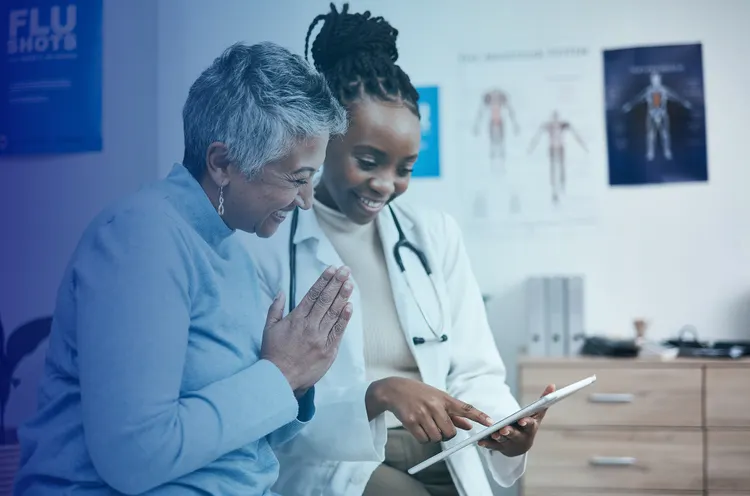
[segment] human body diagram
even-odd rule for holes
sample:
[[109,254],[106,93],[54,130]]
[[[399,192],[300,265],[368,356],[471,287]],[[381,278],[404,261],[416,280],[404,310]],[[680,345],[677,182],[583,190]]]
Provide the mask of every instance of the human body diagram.
[[669,100],[673,100],[689,110],[692,106],[690,102],[682,98],[669,88],[663,85],[660,73],[652,73],[650,77],[650,83],[645,89],[629,102],[623,105],[622,112],[629,113],[636,104],[643,103],[647,104],[646,129],[646,159],[650,161],[654,160],[657,133],[660,137],[663,155],[666,160],[672,160],[670,125],[670,119],[667,105]]
[[505,162],[505,152],[506,124],[504,116],[506,112],[510,121],[513,126],[515,134],[519,134],[519,129],[514,112],[509,100],[508,94],[501,90],[495,89],[486,92],[483,96],[481,105],[477,115],[473,133],[477,136],[480,132],[480,125],[489,113],[488,127],[490,143],[490,157],[491,165],[494,170],[504,170]]
[[570,123],[560,119],[558,111],[554,111],[551,116],[550,120],[543,123],[538,130],[531,142],[529,148],[528,153],[532,153],[536,146],[542,134],[547,134],[549,143],[548,147],[550,164],[550,177],[553,203],[558,204],[561,195],[565,190],[565,133],[570,132],[586,153],[588,151],[583,140]]

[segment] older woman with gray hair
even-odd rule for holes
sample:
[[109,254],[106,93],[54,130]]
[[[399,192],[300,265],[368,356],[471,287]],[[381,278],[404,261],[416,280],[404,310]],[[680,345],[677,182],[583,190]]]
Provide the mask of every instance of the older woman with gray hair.
[[14,494],[28,496],[56,494],[268,495],[279,470],[272,448],[292,438],[314,414],[314,385],[331,365],[352,312],[347,267],[326,270],[295,311],[283,318],[284,294],[279,294],[273,302],[262,300],[252,260],[232,234],[238,229],[265,237],[272,235],[290,210],[311,207],[311,178],[322,163],[329,137],[346,131],[346,115],[323,79],[300,58],[275,45],[264,43],[251,46],[236,44],[213,62],[192,85],[184,109],[185,156],[168,176],[105,210],[87,228],[66,270],[59,291],[37,413],[19,432],[23,452]]

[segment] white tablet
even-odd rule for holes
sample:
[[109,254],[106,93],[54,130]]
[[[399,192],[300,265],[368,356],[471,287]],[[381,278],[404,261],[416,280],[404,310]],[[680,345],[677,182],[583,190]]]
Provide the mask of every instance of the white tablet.
[[492,425],[450,448],[408,469],[408,473],[412,475],[450,456],[460,450],[468,446],[488,437],[492,434],[505,427],[513,424],[540,411],[545,409],[596,381],[596,376],[593,375],[587,378],[562,388],[542,397],[513,414]]

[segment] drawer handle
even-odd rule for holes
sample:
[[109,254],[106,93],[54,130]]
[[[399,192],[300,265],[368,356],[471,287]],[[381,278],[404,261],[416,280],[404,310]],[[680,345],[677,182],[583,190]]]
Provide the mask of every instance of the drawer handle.
[[590,459],[590,465],[595,466],[605,466],[609,467],[616,466],[633,466],[637,464],[637,459],[633,457],[615,457],[599,456],[595,456]]
[[620,404],[625,403],[632,403],[634,399],[634,395],[625,393],[620,394],[598,393],[594,393],[589,396],[590,402],[595,403],[616,403]]

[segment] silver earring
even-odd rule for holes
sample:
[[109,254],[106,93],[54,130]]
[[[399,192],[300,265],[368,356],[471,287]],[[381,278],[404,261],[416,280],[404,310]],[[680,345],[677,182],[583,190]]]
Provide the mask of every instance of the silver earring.
[[221,185],[219,191],[219,198],[217,211],[220,216],[223,216],[224,212],[224,202],[223,189],[224,185]]

